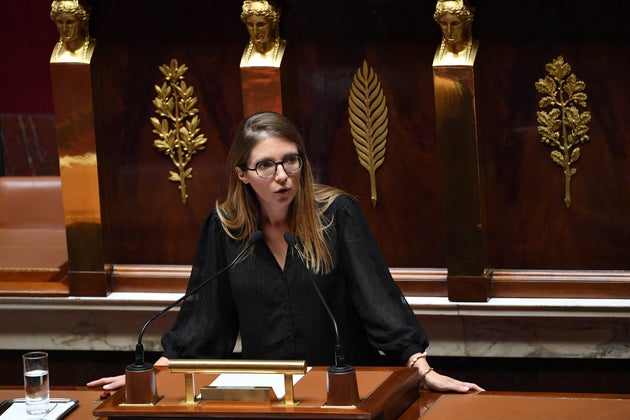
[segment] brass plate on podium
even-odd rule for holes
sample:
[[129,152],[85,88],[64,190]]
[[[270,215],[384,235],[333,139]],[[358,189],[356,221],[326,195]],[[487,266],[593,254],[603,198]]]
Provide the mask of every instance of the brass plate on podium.
[[252,401],[269,403],[278,400],[272,388],[270,387],[260,387],[256,386],[250,387],[226,387],[204,386],[201,389],[201,400],[220,401]]
[[[318,417],[332,419],[396,419],[419,397],[417,369],[402,367],[356,367],[359,395],[362,401],[355,407],[326,407],[326,367],[314,367],[294,386],[295,398],[301,402],[296,406],[285,406],[281,401],[263,404],[250,402],[201,400],[199,404],[191,405],[180,404],[184,397],[184,375],[160,369],[156,377],[158,391],[163,397],[154,407],[130,407],[124,405],[125,389],[120,389],[93,411],[93,415],[111,420],[120,419],[130,419],[143,420],[165,418],[173,419],[210,418],[290,418],[294,419]],[[218,375],[210,374],[197,374],[195,378],[196,396],[200,391],[201,387],[209,385]]]

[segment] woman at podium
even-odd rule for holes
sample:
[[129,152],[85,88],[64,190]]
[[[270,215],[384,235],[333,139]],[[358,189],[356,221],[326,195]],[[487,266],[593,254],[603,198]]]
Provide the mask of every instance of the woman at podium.
[[[433,371],[425,356],[429,341],[391,275],[362,210],[352,196],[334,187],[315,183],[301,133],[292,122],[282,115],[271,112],[259,112],[242,121],[228,155],[230,174],[227,197],[211,211],[202,229],[188,286],[189,291],[218,273],[236,259],[245,246],[249,250],[239,262],[184,300],[174,325],[162,338],[163,356],[156,364],[167,364],[169,359],[203,358],[208,359],[231,358],[239,335],[242,343],[241,356],[246,359],[305,360],[310,367],[335,364],[336,324],[345,362],[351,365],[404,365],[418,367],[422,386],[439,391],[483,391],[477,384],[457,380]],[[112,389],[124,385],[124,376],[98,379],[87,385]]]

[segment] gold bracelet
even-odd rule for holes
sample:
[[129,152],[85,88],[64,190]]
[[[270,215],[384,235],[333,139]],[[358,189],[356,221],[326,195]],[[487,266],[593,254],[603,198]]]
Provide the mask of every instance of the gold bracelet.
[[425,381],[425,377],[431,372],[435,370],[431,367],[426,370],[426,371],[422,373],[419,379],[419,381],[420,387],[424,388],[424,385],[426,385]]
[[415,357],[408,363],[408,367],[413,367],[416,362],[420,359],[425,358],[425,355],[423,354],[421,354]]

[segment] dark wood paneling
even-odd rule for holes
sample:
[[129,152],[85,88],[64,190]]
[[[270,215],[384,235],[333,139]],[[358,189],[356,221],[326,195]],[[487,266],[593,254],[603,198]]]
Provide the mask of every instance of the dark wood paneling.
[[[628,270],[630,258],[630,195],[626,193],[630,182],[627,66],[630,61],[630,25],[611,24],[610,15],[626,4],[620,0],[599,3],[585,0],[539,0],[519,4],[516,11],[510,2],[491,0],[478,3],[472,34],[481,42],[474,70],[484,209],[488,217],[484,229],[485,268],[543,270]],[[228,169],[224,162],[236,125],[243,115],[238,63],[248,36],[239,18],[241,1],[213,2],[190,0],[160,4],[151,1],[93,0],[92,32],[98,41],[93,64],[104,224],[110,262],[117,264],[191,264],[200,226],[207,213],[224,193]],[[317,179],[336,185],[358,196],[390,267],[446,267],[440,174],[436,142],[431,59],[442,35],[432,17],[436,3],[414,0],[309,2],[299,0],[286,2],[280,30],[289,43],[283,66],[285,113],[297,122],[305,135]],[[586,83],[588,109],[592,115],[588,143],[584,144],[571,185],[572,207],[565,208],[563,171],[549,159],[549,147],[541,143],[536,128],[539,95],[533,84],[546,75],[545,65],[562,54],[575,75]],[[176,185],[166,179],[172,163],[152,146],[153,86],[163,82],[158,67],[174,58],[190,67],[185,77],[198,96],[202,131],[208,138],[207,148],[193,158],[193,179],[189,181],[189,204],[182,205]],[[359,165],[349,131],[347,99],[353,76],[364,60],[378,74],[389,108],[389,132],[385,165],[377,171],[378,204],[371,207],[368,173]],[[625,282],[585,283],[578,287],[567,281],[503,277],[493,279],[493,291],[501,296],[582,295],[597,291],[614,296]],[[443,295],[444,281],[422,279],[419,286],[406,281],[403,287]]]
[[[101,1],[95,7],[93,28],[98,44],[94,65],[99,75],[98,99],[101,109],[98,135],[106,153],[103,184],[109,191],[108,211],[111,219],[112,262],[118,264],[186,264],[191,263],[199,229],[207,212],[225,192],[226,178],[225,157],[238,121],[243,117],[238,63],[248,36],[239,18],[240,2],[222,3],[205,12],[199,1],[182,1],[174,5],[155,7],[154,3]],[[385,252],[388,263],[393,266],[444,266],[444,258],[438,171],[434,138],[431,84],[417,82],[422,79],[430,81],[430,61],[422,58],[432,56],[434,45],[421,41],[438,30],[431,25],[432,7],[420,6],[412,2],[405,3],[406,13],[401,17],[402,4],[324,3],[293,2],[284,9],[283,36],[290,42],[282,69],[295,84],[285,85],[285,113],[294,119],[304,132],[318,180],[340,186],[358,197]],[[202,130],[208,138],[208,147],[193,158],[193,179],[189,181],[190,197],[188,205],[182,205],[176,185],[166,180],[171,162],[154,148],[149,117],[154,115],[152,100],[155,95],[153,85],[163,83],[157,67],[173,59],[188,66],[187,83],[195,88],[198,96]],[[385,165],[377,172],[378,203],[375,209],[370,203],[369,176],[358,162],[349,129],[347,96],[355,73],[364,59],[377,73],[388,101],[390,125]],[[420,31],[410,14],[423,8],[426,23]],[[413,77],[400,77],[401,69]],[[173,18],[180,15],[188,16],[184,21]]]
[[[113,263],[190,263],[203,220],[218,198],[224,194],[226,182],[225,161],[233,129],[242,116],[238,67],[241,52],[222,15],[229,9],[238,17],[239,5],[218,5],[209,9],[205,2],[182,2],[156,5],[152,2],[103,1],[95,6],[93,29],[98,41],[94,67],[96,74],[95,94],[98,108],[97,139],[102,148],[103,162],[101,184],[107,192],[104,204]],[[177,184],[167,180],[173,167],[170,159],[153,147],[154,137],[150,118],[156,114],[152,101],[155,96],[154,84],[161,85],[164,80],[158,66],[170,63],[172,58],[190,67],[185,76],[187,84],[194,87],[200,112],[201,128],[208,140],[205,150],[196,154],[192,161],[193,179],[187,181],[189,197],[187,206],[182,204]]]
[[[606,16],[622,4],[618,1],[608,2],[566,1],[535,1],[520,5],[517,17],[510,17],[511,4],[495,1],[480,5],[475,31],[482,40],[477,65],[477,77],[480,138],[486,162],[485,171],[487,190],[487,265],[496,268],[583,269],[629,269],[630,227],[627,216],[630,211],[630,196],[627,192],[630,179],[630,121],[627,117],[627,66],[630,61],[629,32],[628,25],[610,25]],[[586,83],[587,109],[592,115],[588,143],[581,145],[582,157],[572,166],[578,170],[571,183],[572,206],[567,209],[564,204],[564,176],[561,168],[549,158],[550,148],[542,143],[537,132],[536,114],[540,97],[533,84],[547,75],[545,65],[560,55],[564,56],[575,76]]]
[[557,298],[590,298],[594,299],[607,298],[626,299],[630,298],[630,277],[627,271],[562,271],[558,270],[544,271],[529,270],[525,271],[514,270],[508,271],[498,271],[493,272],[492,293],[494,297],[521,297],[525,298],[532,297]]

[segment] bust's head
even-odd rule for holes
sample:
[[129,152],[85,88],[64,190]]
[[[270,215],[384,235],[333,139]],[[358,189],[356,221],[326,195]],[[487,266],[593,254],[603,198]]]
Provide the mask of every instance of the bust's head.
[[444,42],[451,47],[459,43],[470,41],[471,33],[471,24],[474,18],[474,9],[464,0],[437,0],[436,9],[434,15],[434,19],[438,24],[442,32]]
[[245,25],[250,36],[250,40],[258,53],[263,54],[269,51],[279,38],[279,29],[280,11],[276,5],[269,1],[265,0],[244,0],[242,7],[241,19]]
[[67,48],[70,45],[76,44],[78,46],[82,44],[84,40],[88,35],[89,29],[89,13],[84,6],[80,4],[78,0],[54,0],[51,5],[51,9],[50,16],[53,22],[55,23],[61,39]]
[[467,1],[463,0],[438,0],[436,5],[436,9],[434,15],[434,20],[438,21],[437,20],[444,15],[448,13],[455,15],[459,17],[464,21],[471,23],[474,17],[474,9]]

